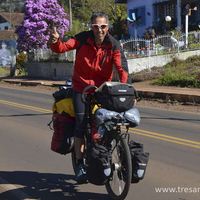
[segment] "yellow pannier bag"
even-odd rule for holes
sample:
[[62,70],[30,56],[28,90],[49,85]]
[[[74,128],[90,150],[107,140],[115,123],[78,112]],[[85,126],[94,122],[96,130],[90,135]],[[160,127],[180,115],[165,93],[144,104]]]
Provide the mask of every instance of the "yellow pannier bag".
[[[61,100],[57,102],[56,101],[53,105],[53,109],[52,107],[53,112],[56,112],[60,114],[65,113],[69,114],[71,117],[75,117],[75,114],[73,104],[72,98],[65,98]],[[93,115],[98,108],[99,108],[98,105],[94,105],[93,110],[92,108],[92,113]]]
[[92,114],[96,113],[94,112],[100,107],[98,105],[94,105],[93,109],[92,110]]
[[65,113],[69,114],[70,116],[75,117],[75,114],[73,104],[72,98],[65,98],[61,100],[57,102],[56,101],[53,105],[53,109],[52,107],[53,112],[56,112],[60,114]]

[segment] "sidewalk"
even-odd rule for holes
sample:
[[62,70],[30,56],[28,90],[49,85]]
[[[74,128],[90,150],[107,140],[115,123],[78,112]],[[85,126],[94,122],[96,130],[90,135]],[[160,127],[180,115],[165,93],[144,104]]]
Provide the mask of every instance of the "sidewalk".
[[170,102],[179,102],[187,104],[200,104],[200,87],[199,89],[191,88],[184,88],[169,86],[156,86],[149,83],[151,82],[148,81],[146,82],[138,82],[134,83],[135,88],[137,89],[139,93],[143,98],[150,99],[162,99],[163,101]]
[[[179,102],[189,104],[200,104],[200,89],[188,88],[171,87],[163,86],[157,86],[151,85],[149,81],[145,81],[147,82],[138,82],[134,83],[134,86],[138,92],[141,97],[147,99],[160,99],[166,102]],[[24,79],[16,78],[17,79],[11,78],[6,78],[8,79],[3,79],[1,80],[8,83],[21,84],[19,85],[34,86],[40,85],[47,86],[55,86],[64,85],[65,81],[42,80],[37,79],[37,80],[22,78]]]

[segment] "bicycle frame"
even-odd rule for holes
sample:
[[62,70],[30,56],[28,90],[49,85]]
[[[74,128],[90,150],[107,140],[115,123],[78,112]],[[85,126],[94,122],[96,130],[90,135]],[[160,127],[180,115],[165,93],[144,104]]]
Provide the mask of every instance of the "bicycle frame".
[[[84,118],[85,122],[85,132],[84,137],[85,135],[84,156],[84,162],[87,166],[87,155],[91,152],[86,152],[93,143],[97,142],[102,145],[108,148],[111,153],[112,160],[110,161],[111,167],[111,173],[108,177],[106,183],[105,182],[106,189],[111,198],[121,200],[125,199],[128,193],[131,182],[132,172],[132,168],[130,150],[128,145],[130,138],[130,136],[128,132],[130,124],[126,122],[125,118],[121,114],[119,118],[115,118],[110,129],[106,129],[104,136],[98,141],[94,141],[92,137],[92,130],[94,121],[95,114],[93,114],[93,108],[96,104],[95,97],[94,93],[88,93],[86,92],[92,88],[96,88],[93,86],[89,86],[83,91],[82,100],[85,104],[85,114]],[[119,192],[112,188],[112,183],[116,179],[112,177],[119,175],[119,183],[123,181],[122,190],[118,188]],[[72,152],[72,161],[76,160],[73,153]],[[75,165],[73,162],[73,167]]]

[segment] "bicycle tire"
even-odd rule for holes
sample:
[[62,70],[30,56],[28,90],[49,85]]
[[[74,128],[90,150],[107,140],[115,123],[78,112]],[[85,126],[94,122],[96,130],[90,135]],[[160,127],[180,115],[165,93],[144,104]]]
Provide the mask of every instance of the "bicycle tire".
[[[71,153],[72,167],[75,174],[76,172],[77,167],[76,158],[75,149],[74,147]],[[83,155],[84,164],[85,163],[85,159]],[[86,137],[85,139],[85,143],[88,143],[86,141]],[[85,152],[85,149],[84,150]]]
[[72,167],[75,174],[75,171],[77,167],[75,154],[74,149],[71,153]]
[[[118,151],[117,153],[119,153],[122,155],[118,155],[119,159],[118,165],[122,165],[121,166],[119,169],[115,169],[115,167],[113,167],[112,174],[112,176],[105,185],[107,191],[109,196],[112,198],[110,199],[119,200],[124,200],[128,194],[131,183],[132,169],[131,157],[129,147],[127,143],[127,139],[121,135],[119,135],[115,140],[114,138],[112,142],[116,143],[112,153],[112,165],[116,165],[117,164],[113,162],[117,162],[117,161],[114,154]],[[118,178],[117,182],[119,185],[116,192],[115,193],[113,186],[113,182],[115,186],[115,182],[116,184],[115,176],[119,177]],[[120,182],[122,183],[122,181],[124,181],[124,185],[123,190],[121,189]]]

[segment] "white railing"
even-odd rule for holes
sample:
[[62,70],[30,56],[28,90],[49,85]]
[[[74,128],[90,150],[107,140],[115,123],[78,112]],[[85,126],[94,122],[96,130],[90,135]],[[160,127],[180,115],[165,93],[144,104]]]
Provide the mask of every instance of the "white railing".
[[[188,45],[186,49],[185,40],[185,34],[180,35],[179,37],[175,37],[171,35],[162,35],[150,40],[142,39],[144,38],[130,39],[121,41],[121,44],[124,50],[125,54],[127,58],[138,58],[150,56],[161,55],[172,53],[177,53],[181,51],[186,51],[200,49],[200,32],[190,32],[188,36]],[[72,51],[61,54],[57,54],[53,52],[49,49],[34,49],[33,51],[29,52],[29,60],[41,62],[42,61],[66,61],[73,62],[75,58],[75,51]]]
[[31,52],[30,50],[28,54],[29,58],[29,61],[41,62],[42,61],[46,62],[49,61],[55,62],[58,61],[62,62],[63,61],[73,62],[74,60],[75,55],[75,51],[71,51],[59,54],[52,52],[51,49],[33,49]]
[[132,39],[121,41],[121,44],[124,50],[125,54],[127,58],[136,58],[150,56],[160,55],[172,53],[177,53],[181,51],[186,51],[200,49],[200,32],[190,32],[188,38],[188,45],[186,49],[185,40],[185,34],[183,34],[178,37],[176,37],[172,35],[162,35],[150,40],[142,39]]

